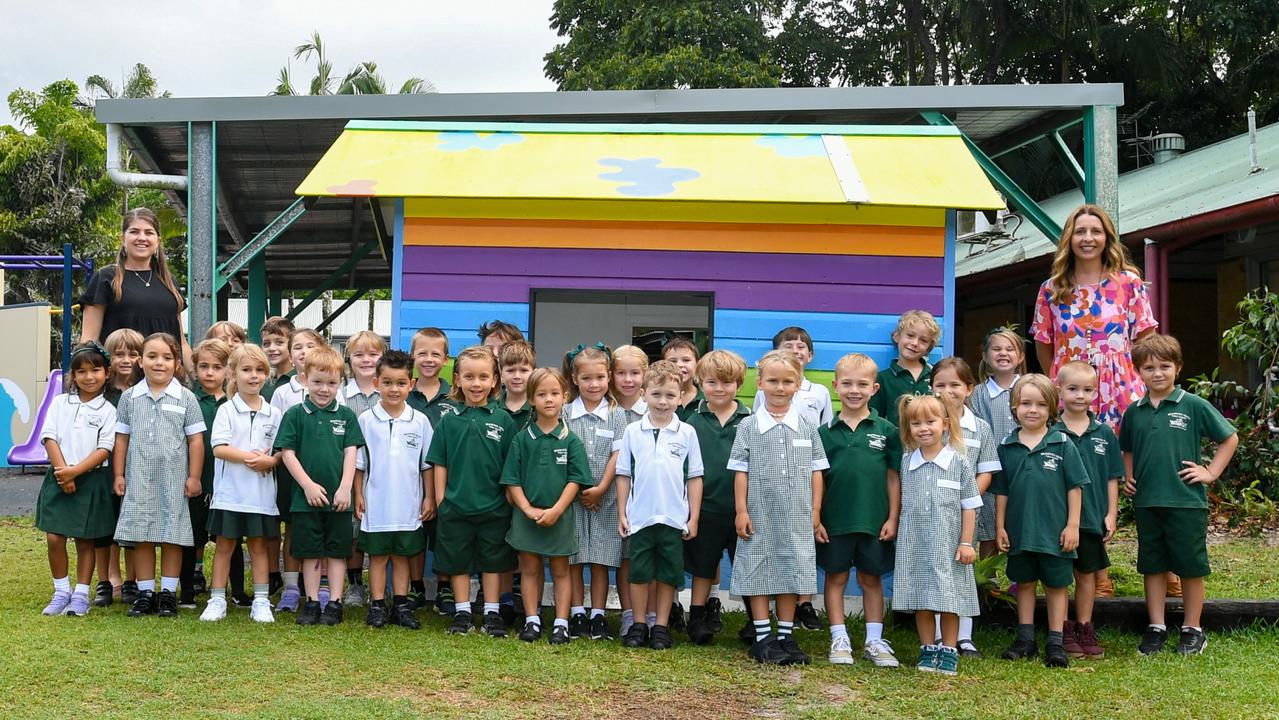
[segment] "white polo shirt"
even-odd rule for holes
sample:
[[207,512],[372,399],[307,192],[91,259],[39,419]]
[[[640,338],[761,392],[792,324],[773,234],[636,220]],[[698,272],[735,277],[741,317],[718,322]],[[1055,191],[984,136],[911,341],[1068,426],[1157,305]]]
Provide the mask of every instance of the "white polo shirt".
[[689,514],[689,505],[685,485],[688,480],[701,477],[704,471],[697,435],[693,427],[673,416],[667,427],[658,429],[653,426],[650,415],[646,413],[639,421],[629,425],[623,434],[615,474],[631,478],[626,514],[631,536],[650,525],[663,524],[686,531]]
[[[114,447],[117,418],[116,410],[102,394],[86,402],[81,401],[76,392],[56,395],[50,406],[45,424],[40,436],[41,441],[52,439],[57,443],[68,466],[77,464],[85,459],[89,454],[98,449],[107,450],[109,454]],[[106,460],[97,467],[106,466]]]
[[[798,408],[802,416],[817,428],[828,427],[834,419],[833,406],[830,394],[827,389],[804,378],[798,390],[792,400],[792,408]],[[762,391],[757,389],[752,411],[759,413],[765,402]]]
[[365,510],[360,526],[361,532],[391,532],[416,530],[422,526],[419,517],[423,500],[423,484],[421,472],[432,466],[425,459],[433,437],[433,429],[426,415],[406,405],[399,418],[392,418],[379,401],[359,416],[358,421],[366,443],[357,456],[356,468],[365,473],[363,491]]
[[[214,458],[214,484],[210,508],[214,509],[274,516],[278,515],[276,481],[272,471],[255,472],[242,463]],[[259,411],[253,411],[238,393],[219,407],[215,416],[210,438],[211,447],[226,446],[247,452],[256,450],[267,454],[271,452],[282,418],[282,411],[265,402]]]
[[271,398],[271,405],[279,411],[281,415],[292,407],[301,403],[306,395],[306,389],[300,382],[297,374],[289,378],[288,383],[276,387]]

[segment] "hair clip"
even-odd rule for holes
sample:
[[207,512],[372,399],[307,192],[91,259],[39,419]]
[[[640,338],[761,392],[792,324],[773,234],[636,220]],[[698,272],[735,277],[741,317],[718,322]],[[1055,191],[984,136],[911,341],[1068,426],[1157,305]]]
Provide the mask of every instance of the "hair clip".
[[[574,349],[567,352],[566,355],[566,359],[571,363],[576,357],[576,356],[589,347],[579,343]],[[588,346],[610,355],[611,355],[609,348],[601,341],[597,341],[593,346]]]
[[84,353],[95,353],[99,355],[110,365],[110,356],[102,345],[96,341],[90,340],[80,344],[71,351],[71,358]]

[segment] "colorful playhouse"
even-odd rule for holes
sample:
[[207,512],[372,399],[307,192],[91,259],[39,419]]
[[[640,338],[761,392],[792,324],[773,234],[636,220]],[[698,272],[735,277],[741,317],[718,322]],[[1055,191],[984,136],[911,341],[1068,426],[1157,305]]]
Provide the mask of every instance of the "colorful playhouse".
[[376,197],[394,223],[392,344],[406,349],[415,330],[431,324],[447,331],[453,351],[476,342],[476,327],[496,317],[525,330],[546,364],[577,343],[639,344],[648,347],[671,330],[689,333],[709,347],[735,350],[752,363],[770,347],[774,332],[790,324],[806,327],[815,339],[814,376],[821,377],[846,352],[863,351],[884,365],[895,355],[890,338],[898,313],[918,307],[937,315],[945,330],[941,352],[949,352],[954,336],[955,209],[995,209],[1005,206],[954,128],[926,126],[816,126],[644,125],[352,121],[296,192],[300,196]]

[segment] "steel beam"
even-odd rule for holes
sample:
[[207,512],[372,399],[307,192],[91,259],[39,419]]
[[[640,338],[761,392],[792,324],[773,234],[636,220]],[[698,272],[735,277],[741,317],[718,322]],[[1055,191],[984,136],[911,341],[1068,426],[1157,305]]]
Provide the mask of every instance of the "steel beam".
[[1115,105],[1099,105],[1088,108],[1085,113],[1084,132],[1084,194],[1086,202],[1099,205],[1108,213],[1115,224],[1119,223],[1118,158],[1117,113]]
[[1049,138],[1054,150],[1062,162],[1075,185],[1081,192],[1085,190],[1086,185],[1085,174],[1083,169],[1059,131],[1054,131]]
[[216,321],[215,289],[217,228],[216,203],[216,125],[212,122],[193,122],[188,124],[188,175],[189,181],[187,209],[188,213],[188,339],[193,346],[195,339],[203,337],[211,325]]
[[250,241],[217,269],[216,286],[219,288],[246,266],[254,258],[264,251],[275,240],[279,237],[298,219],[305,213],[312,203],[313,199],[299,197],[274,219]]
[[347,299],[335,310],[327,317],[326,317],[313,329],[317,332],[322,332],[347,309],[365,295],[369,290],[367,287],[356,291],[351,297]]
[[287,315],[288,319],[294,319],[310,304],[323,295],[323,293],[331,289],[366,256],[379,247],[379,242],[375,239],[364,244],[352,254],[350,258],[332,273],[317,287],[299,303],[293,307]]

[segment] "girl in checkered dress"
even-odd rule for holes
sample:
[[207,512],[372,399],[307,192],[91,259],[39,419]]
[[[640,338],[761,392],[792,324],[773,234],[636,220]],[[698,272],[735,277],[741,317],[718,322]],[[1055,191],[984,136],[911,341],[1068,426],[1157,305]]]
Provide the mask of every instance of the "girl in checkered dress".
[[[604,611],[608,592],[609,571],[621,565],[623,547],[618,525],[616,488],[613,482],[618,449],[627,424],[626,412],[614,404],[609,394],[612,365],[611,351],[601,343],[588,347],[580,346],[566,354],[563,365],[569,388],[569,403],[563,407],[562,417],[569,430],[579,438],[585,448],[594,486],[585,488],[577,495],[575,515],[578,552],[571,557],[572,599],[569,630],[570,637],[588,636],[597,640],[611,638]],[[589,621],[586,614],[583,566],[590,564],[591,585],[590,590],[591,611]]]
[[[898,402],[904,456],[901,465],[901,511],[897,541],[893,601],[893,610],[914,610],[921,647],[918,670],[956,675],[958,667],[957,640],[960,616],[975,616],[980,613],[972,564],[977,556],[974,547],[975,510],[982,505],[972,465],[965,454],[959,409],[946,397],[903,395]],[[943,644],[935,644],[934,614],[941,614]]]

